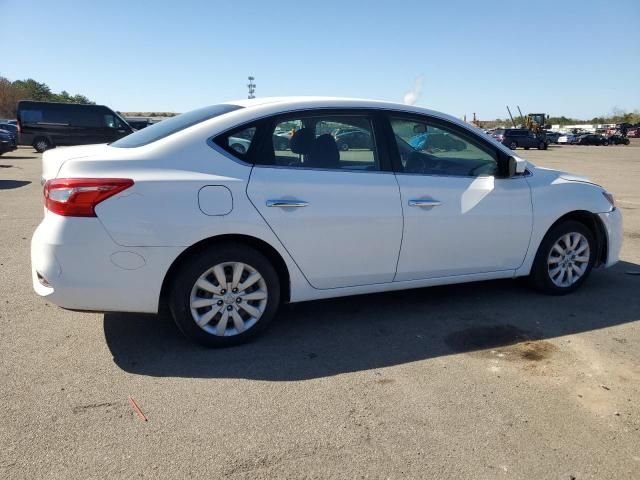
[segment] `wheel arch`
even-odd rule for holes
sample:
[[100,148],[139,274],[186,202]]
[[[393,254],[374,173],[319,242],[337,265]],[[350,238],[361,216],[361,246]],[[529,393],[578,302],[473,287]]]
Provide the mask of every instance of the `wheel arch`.
[[278,251],[275,248],[265,241],[253,236],[241,234],[224,234],[207,238],[200,241],[184,250],[173,262],[166,273],[162,284],[160,296],[160,309],[166,306],[170,291],[171,282],[178,272],[180,268],[188,258],[214,246],[217,244],[230,243],[236,245],[243,244],[251,247],[263,254],[272,264],[276,270],[280,281],[281,289],[281,301],[286,304],[290,299],[290,273],[285,261]]
[[551,224],[545,233],[544,238],[550,230],[560,223],[568,220],[572,220],[580,222],[588,228],[594,236],[596,243],[596,251],[597,253],[595,267],[606,264],[607,260],[608,242],[606,230],[601,220],[597,214],[584,210],[575,210],[564,214]]

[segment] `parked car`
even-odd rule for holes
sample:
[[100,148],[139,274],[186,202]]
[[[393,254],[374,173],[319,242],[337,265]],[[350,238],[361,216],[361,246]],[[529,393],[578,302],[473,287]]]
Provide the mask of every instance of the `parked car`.
[[334,138],[338,135],[346,133],[357,132],[363,132],[367,133],[362,128],[356,127],[340,127],[342,128],[337,128],[332,131],[331,130],[331,135],[335,137]]
[[372,141],[371,134],[365,131],[353,130],[339,133],[334,136],[335,140],[339,149],[343,151],[346,151],[350,149],[367,149],[372,147]]
[[579,135],[574,134],[570,133],[565,133],[567,134],[561,134],[558,138],[558,144],[576,144],[578,140],[579,136]]
[[125,118],[125,120],[132,128],[136,130],[140,130],[149,126],[153,124],[153,123],[150,119],[138,118]]
[[579,145],[586,145],[607,146],[609,143],[608,139],[602,135],[598,134],[587,134],[579,136],[576,143]]
[[0,155],[15,150],[17,146],[15,139],[11,133],[4,130],[0,130]]
[[28,101],[19,101],[18,106],[17,118],[21,135],[20,144],[33,146],[39,153],[57,146],[109,143],[121,138],[134,131],[121,116],[106,106],[48,102]]
[[548,144],[555,144],[559,143],[558,140],[561,135],[559,132],[553,132],[549,131],[545,133],[546,141],[547,139]]
[[[364,100],[311,98],[281,99],[262,98],[210,106],[171,118],[107,145],[94,145],[46,151],[42,157],[45,216],[33,235],[31,250],[33,287],[38,294],[63,307],[76,310],[156,313],[166,305],[185,336],[215,348],[241,343],[263,331],[274,318],[281,303],[491,279],[526,277],[541,291],[556,295],[570,293],[583,284],[594,267],[607,267],[617,262],[622,242],[621,215],[610,192],[582,177],[535,166],[455,117],[413,106]],[[316,135],[317,128],[338,118],[344,124],[361,126],[371,134],[370,150],[346,154],[330,134]],[[418,151],[407,142],[417,132],[436,128],[465,144],[464,154]],[[269,141],[278,123],[300,125],[291,139],[291,150],[280,156]],[[233,145],[246,132],[252,132],[250,146],[241,154]]]
[[11,134],[14,139],[16,144],[20,143],[19,142],[19,131],[17,125],[15,125],[11,123],[0,122],[0,130],[6,131],[7,132]]
[[526,149],[535,148],[542,150],[547,149],[548,144],[544,137],[536,135],[533,131],[526,129],[496,129],[492,135],[496,140],[514,150],[519,147]]
[[285,133],[279,134],[274,133],[272,136],[274,148],[275,150],[282,151],[289,149],[290,139],[292,135],[289,131]]
[[620,144],[625,145],[629,145],[631,141],[627,138],[620,135],[611,135],[607,137],[609,144],[620,145]]
[[636,127],[632,127],[628,128],[627,133],[627,137],[630,138],[640,138],[640,126],[634,126]]
[[248,150],[251,144],[251,140],[249,139],[238,137],[229,137],[229,144],[230,148],[236,152],[241,154],[245,154]]

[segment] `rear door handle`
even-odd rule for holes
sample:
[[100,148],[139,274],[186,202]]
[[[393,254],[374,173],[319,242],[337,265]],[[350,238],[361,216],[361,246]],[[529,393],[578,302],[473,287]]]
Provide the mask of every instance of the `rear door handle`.
[[412,200],[409,200],[408,204],[410,205],[408,206],[423,207],[436,207],[441,205],[442,203],[441,202],[436,200],[422,199],[416,199]]
[[266,200],[266,207],[291,208],[297,208],[304,207],[308,206],[308,202],[303,201],[291,200]]

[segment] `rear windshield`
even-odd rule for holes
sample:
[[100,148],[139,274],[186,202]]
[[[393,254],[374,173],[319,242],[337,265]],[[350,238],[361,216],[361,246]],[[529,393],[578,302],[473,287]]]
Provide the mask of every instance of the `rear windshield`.
[[220,104],[202,108],[185,113],[157,123],[137,131],[118,140],[109,145],[113,147],[124,148],[133,148],[143,146],[161,139],[192,126],[207,120],[242,108],[236,105]]

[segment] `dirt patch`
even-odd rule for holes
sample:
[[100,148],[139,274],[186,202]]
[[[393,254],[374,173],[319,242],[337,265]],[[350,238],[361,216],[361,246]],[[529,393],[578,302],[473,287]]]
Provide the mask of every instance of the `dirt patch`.
[[531,362],[539,362],[550,357],[557,348],[550,343],[540,339],[539,335],[518,328],[512,325],[493,325],[495,326],[473,327],[455,332],[446,337],[445,342],[453,350],[457,352],[472,352],[482,357],[509,361],[520,360]]
[[538,362],[547,359],[555,350],[557,348],[548,342],[539,340],[537,341],[529,341],[518,344],[509,349],[513,353],[520,357],[521,359],[531,361]]
[[456,352],[464,352],[494,348],[512,345],[525,341],[535,340],[539,337],[529,332],[520,329],[512,325],[494,325],[492,326],[484,326],[472,327],[452,333],[445,338],[445,342],[449,348]]

